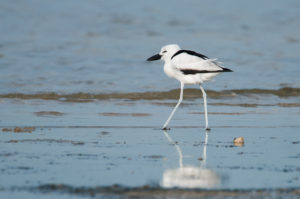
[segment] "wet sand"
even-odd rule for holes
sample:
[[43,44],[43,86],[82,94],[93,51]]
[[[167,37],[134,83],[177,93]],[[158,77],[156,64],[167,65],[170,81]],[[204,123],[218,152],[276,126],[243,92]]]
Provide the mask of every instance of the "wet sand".
[[[178,111],[170,124],[171,130],[166,132],[159,129],[171,110],[176,100],[130,100],[126,99],[98,100],[87,103],[62,102],[55,100],[1,98],[0,110],[7,111],[7,115],[1,117],[1,132],[0,159],[1,185],[0,196],[6,197],[12,194],[15,199],[25,195],[46,198],[54,196],[61,198],[68,198],[72,196],[126,198],[132,197],[143,198],[147,197],[162,198],[168,197],[173,198],[183,197],[190,198],[198,197],[215,198],[255,198],[274,197],[295,198],[299,197],[300,178],[299,155],[300,138],[298,133],[300,128],[298,121],[300,111],[298,106],[281,106],[280,104],[295,103],[295,97],[278,98],[272,95],[256,95],[255,99],[247,96],[248,103],[258,104],[254,106],[240,106],[240,97],[216,99],[209,97],[209,119],[212,129],[209,133],[204,130],[204,118],[201,99],[188,99]],[[238,137],[244,137],[244,144],[238,146],[233,140]],[[14,133],[15,128],[33,130],[29,133]],[[271,105],[264,104],[267,99]]]
[[[282,189],[268,189],[246,190],[208,190],[194,189],[190,190],[184,189],[164,189],[157,187],[153,187],[147,186],[131,188],[119,186],[117,185],[101,187],[74,187],[66,185],[60,184],[48,184],[35,187],[27,188],[29,190],[35,192],[35,196],[41,196],[41,194],[47,194],[51,193],[62,194],[69,194],[73,196],[97,198],[160,198],[246,198],[244,199],[253,198],[271,198],[275,196],[278,198],[298,198],[300,195],[300,189]],[[25,194],[21,191],[26,191],[26,188],[22,189],[13,189],[16,191],[20,194],[20,193]],[[40,195],[36,194],[39,193]]]
[[[51,93],[44,93],[30,94],[16,93],[0,94],[0,98],[25,99],[34,99],[53,100],[57,100],[67,102],[91,102],[94,100],[124,99],[133,100],[157,100],[178,99],[179,94],[180,90],[178,89],[163,92],[148,92],[126,93],[112,93],[104,94],[82,93],[67,94]],[[286,88],[274,89],[239,89],[218,91],[210,90],[206,90],[207,94],[210,98],[214,98],[218,99],[223,98],[231,98],[239,96],[268,95],[273,95],[281,98],[292,97],[300,97],[300,88],[284,87]],[[184,95],[185,99],[196,99],[202,96],[201,90],[197,89],[193,89],[189,88],[184,90]]]

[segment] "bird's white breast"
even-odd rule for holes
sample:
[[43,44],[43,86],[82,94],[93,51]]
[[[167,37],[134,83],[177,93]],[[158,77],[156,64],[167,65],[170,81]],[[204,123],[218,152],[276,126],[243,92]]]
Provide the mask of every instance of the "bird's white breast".
[[164,65],[164,71],[167,76],[172,78],[176,78],[175,69],[170,62],[166,62]]

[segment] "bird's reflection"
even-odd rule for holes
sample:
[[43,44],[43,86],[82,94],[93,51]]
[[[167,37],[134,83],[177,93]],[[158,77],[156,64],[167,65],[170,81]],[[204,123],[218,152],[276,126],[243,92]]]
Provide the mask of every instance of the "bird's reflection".
[[218,186],[220,183],[221,179],[213,170],[206,168],[206,164],[207,154],[206,148],[208,140],[208,131],[205,135],[205,140],[203,148],[202,163],[198,166],[183,166],[183,157],[181,149],[178,144],[174,143],[170,135],[164,130],[164,134],[167,138],[169,142],[173,144],[177,151],[179,159],[179,168],[171,169],[167,169],[163,174],[162,182],[162,186],[166,188],[175,188],[173,187],[182,188],[212,188]]

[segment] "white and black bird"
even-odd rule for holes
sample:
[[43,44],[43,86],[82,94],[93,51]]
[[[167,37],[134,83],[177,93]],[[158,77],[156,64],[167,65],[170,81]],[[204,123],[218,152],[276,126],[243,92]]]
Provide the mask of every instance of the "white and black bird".
[[164,71],[168,77],[177,79],[181,84],[180,98],[177,104],[171,113],[169,117],[163,126],[164,130],[168,129],[167,127],[176,110],[182,101],[183,97],[183,90],[185,84],[199,84],[201,90],[203,94],[204,104],[204,108],[206,125],[206,129],[209,130],[208,120],[207,113],[207,109],[206,94],[202,86],[202,82],[208,81],[220,73],[225,72],[232,72],[232,70],[225,68],[215,59],[211,59],[204,55],[190,50],[183,50],[176,44],[170,44],[163,47],[159,53],[147,59],[147,61],[152,61],[161,59],[165,61],[164,67]]

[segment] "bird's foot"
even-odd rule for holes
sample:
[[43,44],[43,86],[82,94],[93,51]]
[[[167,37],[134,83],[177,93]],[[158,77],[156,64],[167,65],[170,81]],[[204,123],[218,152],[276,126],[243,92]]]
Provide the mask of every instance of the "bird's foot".
[[170,128],[168,127],[163,127],[162,130],[170,130]]
[[212,129],[208,127],[205,128],[206,131],[210,131]]

